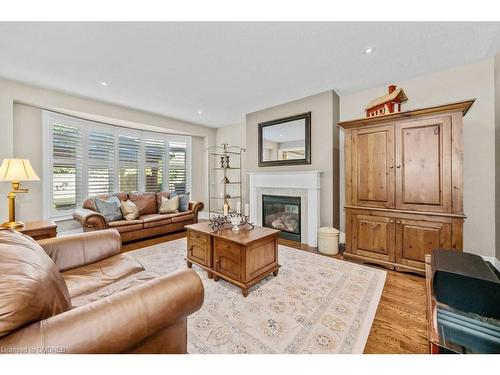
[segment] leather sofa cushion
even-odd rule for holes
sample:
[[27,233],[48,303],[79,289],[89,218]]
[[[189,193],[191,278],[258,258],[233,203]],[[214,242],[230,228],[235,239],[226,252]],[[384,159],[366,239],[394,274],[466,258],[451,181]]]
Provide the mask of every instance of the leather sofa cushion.
[[82,207],[88,209],[95,211],[97,211],[96,205],[95,204],[95,198],[99,198],[103,200],[107,200],[112,197],[115,196],[121,201],[125,201],[129,198],[127,193],[119,192],[120,193],[112,194],[106,194],[98,195],[94,198],[88,198],[83,202]]
[[171,215],[165,214],[152,214],[148,215],[145,215],[140,217],[144,224],[144,228],[151,228],[166,225],[172,222]]
[[33,322],[39,321],[69,310],[71,306],[69,292],[64,280],[54,263],[36,241],[13,230],[0,230],[0,337],[7,335],[18,328]]
[[135,286],[154,279],[158,277],[158,274],[148,271],[138,271],[140,272],[133,273],[123,278],[90,292],[79,295],[71,300],[73,307],[78,307],[110,296],[128,289]]
[[143,229],[143,221],[139,219],[135,219],[137,220],[122,220],[111,222],[108,223],[109,228],[116,229],[120,233],[124,232],[128,232]]
[[129,199],[138,207],[139,211],[139,215],[143,215],[152,214],[158,213],[158,208],[156,194],[154,193],[145,193],[135,192],[129,194]]
[[119,254],[101,261],[67,271],[62,274],[68,288],[72,303],[74,298],[81,295],[90,293],[107,286],[127,276],[145,270],[139,263],[129,256],[125,254]]
[[182,215],[176,216],[172,218],[172,222],[174,223],[191,220],[193,219],[193,214],[189,212],[183,212],[184,215]]

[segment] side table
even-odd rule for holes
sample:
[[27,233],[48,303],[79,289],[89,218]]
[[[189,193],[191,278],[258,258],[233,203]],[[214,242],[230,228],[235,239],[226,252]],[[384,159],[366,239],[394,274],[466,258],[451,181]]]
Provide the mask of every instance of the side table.
[[[57,224],[51,219],[47,220],[39,221],[33,221],[24,223],[24,226],[17,228],[13,229],[17,231],[31,237],[36,240],[39,240],[49,238],[56,237],[57,233]],[[5,229],[4,227],[0,229]]]

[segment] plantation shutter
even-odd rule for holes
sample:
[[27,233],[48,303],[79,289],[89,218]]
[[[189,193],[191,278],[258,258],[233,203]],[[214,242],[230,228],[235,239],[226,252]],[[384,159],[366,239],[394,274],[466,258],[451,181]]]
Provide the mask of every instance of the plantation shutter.
[[131,192],[139,190],[139,174],[140,144],[140,140],[138,137],[132,136],[119,135],[118,140],[118,146],[119,150],[118,154],[119,170],[119,190],[123,192]]
[[52,172],[53,176],[52,183],[52,212],[56,215],[60,215],[66,211],[73,210],[82,203],[82,130],[78,127],[54,123],[51,127],[52,135]]
[[165,141],[161,139],[153,139],[145,138],[145,186],[146,192],[158,192],[163,190],[163,171],[164,167],[165,145]]
[[110,133],[94,131],[89,131],[88,136],[88,193],[91,197],[100,194],[111,194],[114,190],[114,135]]
[[182,142],[169,142],[169,167],[168,171],[169,175],[169,190],[174,191],[179,194],[183,194],[186,193],[187,179],[186,151],[186,143]]

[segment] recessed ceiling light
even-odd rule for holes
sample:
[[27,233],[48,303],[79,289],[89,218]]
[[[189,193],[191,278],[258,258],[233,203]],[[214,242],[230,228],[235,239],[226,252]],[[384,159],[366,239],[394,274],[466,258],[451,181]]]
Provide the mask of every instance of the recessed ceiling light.
[[99,83],[103,86],[108,86],[108,83],[104,81],[102,81]]
[[375,47],[367,47],[364,51],[363,50],[364,54],[371,54],[375,51]]
[[200,115],[203,113],[202,110],[199,110],[196,112]]

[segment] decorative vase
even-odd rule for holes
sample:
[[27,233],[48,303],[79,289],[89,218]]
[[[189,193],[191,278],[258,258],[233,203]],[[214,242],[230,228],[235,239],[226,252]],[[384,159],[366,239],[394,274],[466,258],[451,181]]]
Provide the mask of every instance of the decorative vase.
[[232,216],[230,220],[231,224],[233,225],[232,230],[236,232],[240,230],[239,227],[239,226],[241,222],[241,217],[239,216]]

